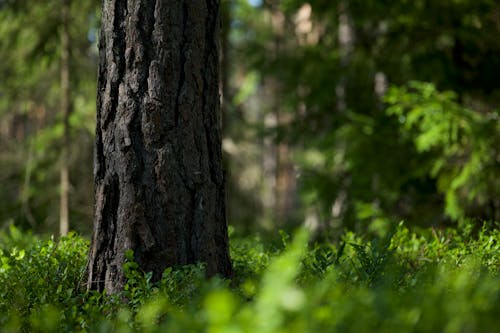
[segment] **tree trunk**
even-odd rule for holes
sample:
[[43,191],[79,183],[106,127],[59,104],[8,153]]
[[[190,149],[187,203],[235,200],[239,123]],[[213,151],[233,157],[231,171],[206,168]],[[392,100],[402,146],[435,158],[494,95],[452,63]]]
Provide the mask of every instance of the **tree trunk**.
[[121,290],[125,282],[122,266],[125,260],[125,252],[131,248],[134,252],[134,258],[144,272],[153,272],[153,280],[158,280],[166,267],[201,262],[205,263],[208,275],[220,274],[227,277],[231,274],[225,208],[225,180],[222,168],[219,92],[218,36],[219,24],[219,1],[183,0],[110,0],[103,2],[102,26],[100,44],[97,113],[94,171],[95,184],[94,231],[89,257],[88,288],[114,293]]
[[60,181],[60,235],[63,236],[67,235],[69,228],[69,155],[69,118],[71,106],[70,105],[70,72],[69,63],[70,43],[69,30],[70,0],[63,0],[61,10],[61,22],[62,20],[61,31],[61,108],[63,124],[63,138],[61,154]]

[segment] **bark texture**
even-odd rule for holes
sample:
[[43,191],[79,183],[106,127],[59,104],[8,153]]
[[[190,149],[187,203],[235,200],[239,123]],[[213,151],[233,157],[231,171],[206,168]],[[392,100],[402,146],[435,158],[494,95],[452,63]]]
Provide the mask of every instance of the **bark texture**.
[[226,276],[231,275],[225,209],[225,182],[222,166],[220,122],[218,52],[219,0],[105,0],[103,4],[98,83],[97,120],[94,171],[95,185],[94,230],[88,265],[88,288],[114,293],[122,289],[125,282],[122,267],[127,249],[133,249],[135,259],[145,272],[153,271],[153,279],[158,280],[167,266],[204,262],[209,275],[219,274]]

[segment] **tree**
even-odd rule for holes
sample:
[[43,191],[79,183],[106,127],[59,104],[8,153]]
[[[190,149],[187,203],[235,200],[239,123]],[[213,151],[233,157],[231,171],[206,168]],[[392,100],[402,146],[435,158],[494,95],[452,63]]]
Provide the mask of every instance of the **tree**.
[[163,1],[141,0],[131,1],[104,1],[100,42],[94,172],[95,192],[94,227],[88,267],[88,288],[115,293],[123,288],[125,278],[122,268],[128,250],[134,250],[134,259],[145,272],[152,272],[153,280],[158,280],[166,267],[201,262],[206,264],[207,275],[220,274],[227,277],[231,274],[225,209],[225,178],[222,168],[219,105],[218,35],[219,23],[219,1]]
[[61,236],[67,235],[69,228],[69,166],[68,150],[70,145],[69,138],[69,119],[71,106],[70,83],[70,64],[69,66],[70,50],[69,21],[70,17],[70,0],[63,0],[61,8],[61,94],[61,109],[63,121],[63,141],[61,151],[60,188],[60,219],[59,223]]

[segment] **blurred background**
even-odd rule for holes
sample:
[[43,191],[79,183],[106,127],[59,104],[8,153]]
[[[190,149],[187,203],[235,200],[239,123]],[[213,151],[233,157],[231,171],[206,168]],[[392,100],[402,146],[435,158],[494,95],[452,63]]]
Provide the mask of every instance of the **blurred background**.
[[[500,2],[493,0],[318,0],[314,1],[278,0],[221,0],[221,87],[225,161],[228,177],[228,220],[238,233],[270,233],[305,225],[322,238],[335,240],[343,229],[383,235],[400,220],[417,227],[459,226],[466,221],[488,222],[500,219],[500,124]],[[100,1],[0,0],[0,230],[11,224],[40,233],[58,233],[67,201],[70,229],[86,235],[91,232],[93,197],[93,145],[97,73],[97,44],[100,22]]]

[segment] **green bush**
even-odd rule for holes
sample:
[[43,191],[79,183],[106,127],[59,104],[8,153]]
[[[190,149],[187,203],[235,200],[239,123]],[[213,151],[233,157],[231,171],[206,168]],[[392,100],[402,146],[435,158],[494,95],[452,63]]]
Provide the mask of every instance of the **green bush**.
[[499,187],[499,170],[497,162],[500,127],[498,109],[485,112],[477,112],[465,107],[459,103],[457,94],[451,91],[439,92],[433,84],[413,81],[402,87],[392,87],[386,96],[388,106],[387,113],[397,118],[400,124],[401,135],[413,142],[418,153],[430,163],[420,171],[436,180],[438,189],[445,196],[445,213],[455,221],[470,216],[482,216],[489,208],[498,206],[498,200],[496,194]]
[[73,234],[60,240],[38,240],[23,249],[5,234],[0,238],[12,247],[2,247],[0,254],[0,332],[32,331],[36,332],[73,331],[104,332],[414,332],[491,332],[500,326],[500,230],[485,227],[478,231],[470,227],[459,230],[425,230],[414,232],[400,224],[388,237],[369,240],[350,232],[344,234],[339,244],[309,244],[307,232],[299,231],[291,242],[285,239],[283,249],[268,249],[258,238],[230,240],[235,272],[233,282],[216,278],[205,280],[202,265],[168,268],[159,283],[151,283],[151,273],[141,271],[132,260],[125,265],[128,282],[122,295],[109,296],[102,293],[88,292],[82,287],[89,241]]

